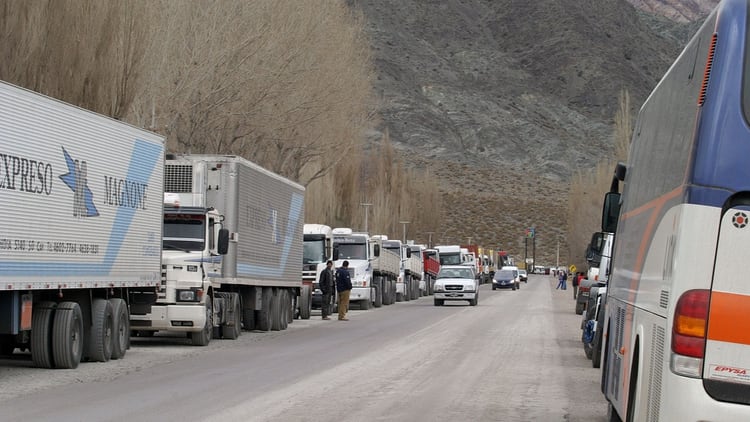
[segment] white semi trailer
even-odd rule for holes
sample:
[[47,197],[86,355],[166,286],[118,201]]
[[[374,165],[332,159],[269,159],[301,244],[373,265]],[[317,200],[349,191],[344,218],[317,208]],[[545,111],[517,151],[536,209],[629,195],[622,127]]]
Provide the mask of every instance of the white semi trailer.
[[215,336],[232,339],[239,337],[242,326],[247,330],[284,330],[293,318],[295,305],[301,289],[304,188],[245,159],[237,156],[187,155],[168,158],[165,165],[165,196],[171,198],[164,208],[164,273],[157,289],[131,290],[131,327],[141,335],[149,335],[156,331],[189,332],[195,345],[205,345]]
[[6,223],[0,230],[0,354],[12,354],[17,349],[29,350],[35,367],[75,369],[82,359],[101,361],[123,357],[129,345],[129,314],[126,302],[130,288],[154,289],[161,282],[162,193],[164,141],[161,136],[6,83],[0,83],[0,198]]

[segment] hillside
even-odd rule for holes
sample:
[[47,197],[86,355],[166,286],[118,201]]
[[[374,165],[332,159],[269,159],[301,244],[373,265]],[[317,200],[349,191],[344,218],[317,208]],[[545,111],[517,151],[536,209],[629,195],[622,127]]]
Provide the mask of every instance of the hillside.
[[612,126],[621,90],[629,91],[633,115],[677,55],[695,27],[638,10],[625,0],[536,0],[532,2],[512,0],[447,0],[433,3],[414,0],[350,0],[351,6],[363,12],[374,51],[377,76],[376,87],[381,103],[381,134],[387,131],[408,165],[429,169],[440,179],[444,195],[443,232],[436,235],[433,242],[450,243],[471,241],[488,246],[501,246],[517,256],[524,254],[523,232],[526,227],[537,227],[537,262],[555,262],[559,239],[563,263],[567,252],[564,238],[567,184],[573,171],[590,169],[599,159],[612,155]]

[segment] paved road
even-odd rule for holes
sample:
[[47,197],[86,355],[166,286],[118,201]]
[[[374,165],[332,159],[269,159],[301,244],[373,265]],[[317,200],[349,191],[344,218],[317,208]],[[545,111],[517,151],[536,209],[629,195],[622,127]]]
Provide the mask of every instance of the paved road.
[[556,281],[550,276],[532,275],[519,291],[494,291],[483,285],[478,307],[456,304],[434,308],[431,297],[367,311],[351,311],[350,321],[320,321],[319,316],[307,321],[295,321],[287,331],[274,333],[244,333],[237,341],[214,341],[206,348],[191,347],[181,338],[155,338],[136,341],[124,360],[105,363],[82,363],[77,370],[42,370],[30,367],[27,355],[0,361],[0,420],[147,420],[338,421],[606,421],[606,405],[598,389],[599,373],[584,356],[580,341],[580,316],[575,315],[571,291],[554,290]]

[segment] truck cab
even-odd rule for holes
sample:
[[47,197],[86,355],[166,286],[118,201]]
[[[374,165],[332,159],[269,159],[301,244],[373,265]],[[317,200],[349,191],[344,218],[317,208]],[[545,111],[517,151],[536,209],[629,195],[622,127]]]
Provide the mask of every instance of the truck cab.
[[332,228],[326,225],[318,224],[304,224],[303,233],[303,270],[302,274],[303,286],[300,298],[299,310],[301,319],[309,319],[311,309],[321,309],[322,292],[319,287],[319,278],[321,273],[326,266],[326,262],[329,260],[335,261],[333,243],[333,232]]
[[164,217],[162,239],[162,279],[157,289],[134,289],[130,291],[131,313],[131,326],[133,330],[149,333],[162,330],[192,333],[194,342],[201,343],[206,342],[206,330],[212,330],[211,317],[206,312],[212,312],[212,306],[207,306],[207,301],[211,300],[208,293],[211,286],[211,277],[221,277],[223,257],[227,253],[229,245],[229,233],[222,225],[224,217],[216,209],[197,206],[180,206],[180,199],[178,195],[165,194]]
[[409,246],[404,244],[399,240],[390,240],[385,236],[380,236],[382,243],[384,249],[391,251],[399,256],[400,261],[399,270],[399,274],[396,283],[396,302],[408,301],[413,298],[411,282],[412,282],[407,266],[407,261],[411,256],[411,250]]
[[338,259],[334,260],[334,265],[337,269],[341,267],[344,261],[348,261],[349,265],[348,270],[350,274],[353,288],[350,294],[350,302],[360,302],[360,308],[364,309],[368,309],[373,299],[371,291],[372,281],[372,269],[371,262],[379,252],[379,246],[367,233],[355,232],[350,228],[336,228],[332,230],[333,237],[334,253],[338,253]]

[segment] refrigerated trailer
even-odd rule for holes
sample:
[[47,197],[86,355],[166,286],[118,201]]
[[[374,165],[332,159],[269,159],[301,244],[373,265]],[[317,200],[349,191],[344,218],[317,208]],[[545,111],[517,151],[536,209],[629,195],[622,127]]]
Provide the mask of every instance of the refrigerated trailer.
[[163,276],[157,289],[130,290],[132,328],[141,334],[149,335],[155,331],[189,332],[195,345],[206,345],[214,337],[236,339],[242,330],[284,330],[292,320],[302,285],[303,216],[304,187],[238,156],[204,155],[167,156],[164,179],[165,191]]
[[127,295],[130,288],[154,289],[161,280],[162,190],[164,139],[156,134],[0,81],[0,195],[5,223],[0,230],[0,353],[7,355],[19,350],[29,350],[34,365],[45,368],[76,368],[81,360],[105,361],[124,356],[129,344]]

